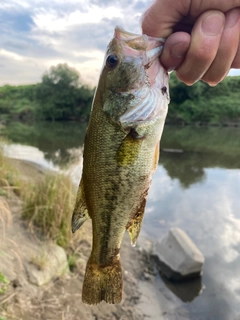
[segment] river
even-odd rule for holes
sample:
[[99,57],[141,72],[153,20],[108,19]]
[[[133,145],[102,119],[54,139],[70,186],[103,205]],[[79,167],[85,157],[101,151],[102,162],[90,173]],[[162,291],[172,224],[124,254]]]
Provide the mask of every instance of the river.
[[[189,235],[205,256],[205,261],[202,278],[192,283],[174,284],[168,282],[159,276],[154,287],[157,296],[160,289],[167,302],[159,301],[166,315],[163,319],[230,320],[240,320],[240,128],[222,127],[182,127],[166,126],[161,143],[161,153],[159,165],[154,176],[148,199],[141,237],[149,239],[155,243],[165,235],[171,227],[180,227]],[[66,167],[70,159],[74,158],[82,148],[86,126],[78,123],[54,123],[48,122],[29,125],[18,123],[11,123],[5,129],[5,135],[13,142],[11,147],[15,155],[51,168],[62,168]],[[81,177],[76,172],[76,182]]]

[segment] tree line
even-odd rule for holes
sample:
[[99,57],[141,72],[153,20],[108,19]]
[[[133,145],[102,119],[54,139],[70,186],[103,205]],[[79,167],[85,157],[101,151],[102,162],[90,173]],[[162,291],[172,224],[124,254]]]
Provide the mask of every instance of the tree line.
[[240,124],[240,76],[228,76],[220,83],[216,87],[211,87],[207,84],[205,82],[199,81],[192,86],[188,86],[178,80],[175,74],[172,74],[170,81],[170,92],[171,100],[167,120],[170,123],[177,123],[190,124],[194,123],[205,124],[232,124]]
[[[31,120],[74,120],[87,121],[90,115],[91,105],[95,89],[81,83],[79,74],[77,70],[68,66],[67,64],[59,64],[50,68],[50,70],[43,75],[40,83],[29,85],[12,86],[8,85],[0,87],[0,120],[10,119]],[[211,87],[206,83],[199,81],[190,87],[179,81],[173,72],[170,78],[170,92],[171,100],[167,119],[167,123],[182,124],[200,123],[205,124],[240,124],[240,77],[227,77],[219,84],[215,87]]]
[[52,66],[49,71],[43,75],[40,83],[29,85],[12,86],[6,85],[0,88],[0,119],[14,119],[27,120],[31,119],[40,120],[79,120],[86,121],[89,117],[94,91],[95,90],[86,85],[82,85],[80,81],[80,76],[77,70],[68,66],[67,64],[59,64],[56,66]]

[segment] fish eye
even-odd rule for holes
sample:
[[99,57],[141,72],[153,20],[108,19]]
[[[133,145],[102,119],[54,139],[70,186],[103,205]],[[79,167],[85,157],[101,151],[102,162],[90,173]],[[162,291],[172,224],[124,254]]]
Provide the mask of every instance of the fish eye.
[[113,69],[118,65],[119,59],[117,55],[115,54],[111,54],[107,57],[106,61],[106,65],[110,68]]

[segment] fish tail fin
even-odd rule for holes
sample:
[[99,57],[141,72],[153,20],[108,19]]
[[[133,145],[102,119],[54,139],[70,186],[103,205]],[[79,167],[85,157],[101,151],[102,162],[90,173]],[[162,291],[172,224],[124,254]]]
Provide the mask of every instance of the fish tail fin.
[[120,259],[116,259],[112,265],[106,266],[101,266],[90,262],[89,259],[86,269],[85,278],[84,278],[82,294],[82,301],[87,304],[92,305],[98,304],[103,300],[110,304],[117,304],[121,302],[122,298],[122,289],[123,285],[122,276],[122,270],[121,266]]

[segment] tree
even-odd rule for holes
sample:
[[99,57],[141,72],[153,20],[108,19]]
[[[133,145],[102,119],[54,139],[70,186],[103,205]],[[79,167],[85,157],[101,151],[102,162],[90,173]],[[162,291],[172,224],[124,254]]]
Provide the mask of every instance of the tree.
[[70,67],[65,63],[63,64],[59,64],[50,68],[50,71],[45,73],[42,78],[42,82],[36,86],[36,98],[38,99],[39,103],[38,113],[42,118],[56,120],[54,119],[60,120],[71,119],[76,117],[76,109],[78,104],[79,96],[79,82],[80,77],[78,71]]

